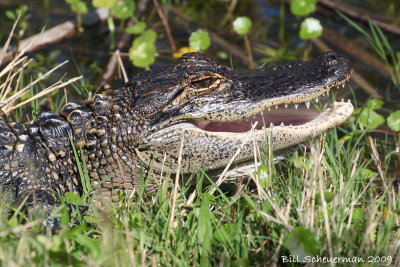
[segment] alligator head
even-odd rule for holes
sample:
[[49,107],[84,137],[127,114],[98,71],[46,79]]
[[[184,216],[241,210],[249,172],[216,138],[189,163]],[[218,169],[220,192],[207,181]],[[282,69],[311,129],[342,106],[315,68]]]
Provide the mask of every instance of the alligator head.
[[352,65],[349,60],[333,52],[328,52],[313,60],[306,62],[292,62],[255,70],[238,71],[217,63],[205,56],[197,53],[184,54],[177,65],[154,70],[137,75],[128,85],[134,92],[135,97],[131,107],[143,123],[139,132],[141,136],[135,150],[137,156],[143,164],[154,163],[154,170],[161,171],[176,172],[180,145],[183,137],[182,170],[185,173],[197,172],[202,166],[207,170],[223,169],[241,147],[234,163],[254,163],[254,146],[269,144],[277,155],[313,137],[325,132],[342,123],[352,114],[353,108],[351,103],[337,102],[320,112],[312,107],[321,95],[328,94],[333,87],[343,84],[348,80],[352,72]]
[[[309,62],[293,62],[257,70],[237,71],[216,63],[206,56],[196,53],[184,54],[177,65],[162,67],[138,74],[125,86],[106,95],[96,95],[93,100],[83,105],[68,102],[59,113],[42,112],[32,121],[23,126],[17,123],[9,123],[4,115],[0,115],[0,186],[2,190],[12,192],[15,199],[24,200],[28,196],[48,203],[54,201],[53,193],[63,193],[68,190],[82,192],[78,166],[71,142],[82,152],[88,174],[93,183],[100,183],[97,187],[103,197],[113,197],[121,190],[131,190],[139,185],[142,173],[151,169],[157,174],[164,172],[176,173],[181,144],[183,139],[181,169],[184,174],[196,172],[203,167],[213,175],[224,168],[234,159],[232,172],[228,179],[237,177],[235,170],[246,173],[253,170],[254,148],[260,146],[273,149],[275,155],[284,153],[293,147],[342,123],[352,114],[353,106],[349,103],[337,102],[319,113],[309,101],[316,101],[318,97],[329,92],[332,87],[342,84],[349,79],[352,69],[350,61],[330,51]],[[150,181],[148,190],[154,190],[156,183]]]

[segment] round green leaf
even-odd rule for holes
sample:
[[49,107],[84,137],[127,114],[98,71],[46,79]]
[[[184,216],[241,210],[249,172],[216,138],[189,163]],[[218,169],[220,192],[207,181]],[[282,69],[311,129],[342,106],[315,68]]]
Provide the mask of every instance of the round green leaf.
[[[81,14],[87,14],[89,11],[87,4],[88,3],[82,2],[77,2],[75,8],[75,9],[77,9],[72,11],[76,11],[79,12]],[[72,7],[70,8],[72,9]]]
[[381,108],[384,102],[382,100],[376,99],[370,99],[366,104],[366,108],[373,110],[371,109],[377,109]]
[[298,226],[289,233],[285,238],[285,245],[292,255],[294,255],[299,261],[304,262],[307,256],[313,256],[317,255],[318,251],[318,244],[315,238],[313,233],[308,229],[303,226]]
[[125,31],[128,33],[133,34],[138,34],[142,33],[145,30],[146,26],[147,26],[145,22],[138,22],[134,24],[134,25],[127,28],[126,29]]
[[373,110],[365,109],[361,112],[361,113],[359,117],[359,122],[364,126],[370,129],[374,129],[383,124],[384,122],[385,124],[385,118],[374,111]]
[[316,4],[316,0],[294,0],[290,3],[290,7],[292,14],[300,16],[304,16],[309,14],[315,11]]
[[134,65],[138,67],[142,67],[149,70],[149,65],[153,63],[155,59],[156,48],[154,43],[156,39],[157,35],[154,31],[150,29],[144,32],[138,37],[133,41],[133,44],[129,51],[129,56]]
[[97,8],[110,8],[110,9],[114,7],[118,2],[118,0],[92,0],[92,5]]
[[233,23],[233,27],[235,32],[240,35],[244,35],[247,34],[250,29],[252,25],[252,23],[251,19],[245,16],[243,16],[235,19]]
[[321,25],[319,20],[314,18],[310,18],[312,17],[305,19],[301,24],[300,29],[299,37],[304,40],[315,38],[321,36],[322,32],[322,25]]
[[135,9],[135,3],[132,1],[134,0],[126,0],[123,2],[118,2],[113,8],[113,12],[118,19],[126,19],[133,15],[133,13]]
[[398,110],[396,111],[391,113],[387,119],[388,126],[393,130],[399,132],[400,130],[400,110]]
[[203,50],[205,50],[210,46],[211,42],[210,38],[208,33],[202,30],[197,30],[196,32],[192,32],[192,33],[189,39],[189,45],[194,49],[198,51]]

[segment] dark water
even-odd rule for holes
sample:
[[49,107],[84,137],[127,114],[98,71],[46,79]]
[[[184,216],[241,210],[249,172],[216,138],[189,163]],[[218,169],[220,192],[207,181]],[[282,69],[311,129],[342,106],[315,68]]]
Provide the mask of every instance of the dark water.
[[[43,72],[58,63],[67,59],[71,62],[47,80],[48,84],[56,81],[64,75],[66,79],[74,77],[82,73],[89,83],[99,87],[101,83],[101,75],[110,57],[110,49],[111,39],[106,25],[99,25],[87,30],[78,36],[64,40],[57,44],[47,47],[32,55],[38,59],[43,68]],[[301,50],[307,44],[298,38],[298,31],[301,19],[292,16],[286,4],[285,8],[283,27],[280,22],[281,1],[239,1],[234,15],[247,15],[254,21],[250,39],[255,52],[255,59],[260,60],[266,57],[258,52],[257,48],[267,46],[277,51],[285,47],[284,59],[296,58],[301,53],[295,52]],[[23,4],[28,4],[28,13],[31,15],[25,37],[39,32],[45,24],[48,29],[65,21],[74,19],[75,15],[64,1],[49,1],[49,5],[46,9],[43,1],[0,1],[0,32],[1,36],[0,45],[4,44],[13,22],[4,15],[6,10],[13,10]],[[171,1],[176,7],[181,7],[195,19],[202,22],[202,26],[209,28],[218,33],[226,28],[218,26],[221,21],[221,16],[226,16],[225,1]],[[367,68],[358,62],[357,58],[352,58],[355,64],[356,70],[383,96],[389,96],[389,110],[399,109],[399,90],[392,85],[391,81],[375,73],[375,71]],[[388,22],[399,21],[400,0],[347,0],[346,3],[367,10],[382,18],[388,18]],[[318,18],[323,26],[327,26],[336,32],[348,37],[352,42],[370,51],[371,49],[359,34],[336,15],[321,13],[315,13],[310,16]],[[158,58],[155,65],[164,64],[174,61],[169,50],[169,44],[161,24],[157,21],[159,16],[150,10],[146,15],[150,22],[150,26],[158,32]],[[188,45],[189,29],[175,19],[170,19],[174,35],[178,48]],[[362,102],[370,96],[352,82],[358,101]],[[225,38],[236,45],[243,47],[243,40],[234,34],[227,35],[223,33]],[[206,53],[229,65],[229,60],[220,59],[215,55],[222,50],[214,45]],[[125,57],[125,64],[130,77],[142,69],[133,68],[131,63]],[[395,50],[400,51],[400,38],[387,35]],[[280,26],[284,28],[285,43],[283,47],[279,34]],[[117,87],[123,83],[116,75],[113,86]],[[315,57],[321,52],[314,47],[310,57]],[[342,91],[337,94],[350,98],[351,94],[347,91]],[[234,59],[235,68],[245,67],[242,63]],[[338,47],[328,43],[332,47],[342,53]],[[58,51],[58,54],[54,56],[54,51]]]

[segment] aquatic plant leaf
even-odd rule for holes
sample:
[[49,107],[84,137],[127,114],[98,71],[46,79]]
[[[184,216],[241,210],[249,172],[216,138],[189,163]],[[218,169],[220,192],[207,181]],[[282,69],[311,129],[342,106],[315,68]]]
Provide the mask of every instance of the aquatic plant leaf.
[[146,29],[147,25],[145,22],[138,22],[136,23],[132,26],[126,28],[125,30],[127,33],[134,34],[139,34],[141,33]]
[[138,37],[133,41],[133,44],[129,51],[129,56],[131,60],[135,66],[144,68],[149,70],[149,65],[153,63],[155,59],[156,48],[154,43],[157,37],[156,32],[150,29],[144,32]]
[[252,25],[252,23],[251,19],[245,16],[241,16],[241,17],[236,18],[233,23],[233,27],[235,32],[240,35],[244,35],[247,34],[250,29]]
[[315,11],[316,4],[316,0],[294,0],[290,3],[290,7],[292,14],[300,16],[304,16],[309,14]]
[[373,110],[368,109],[364,109],[361,113],[359,117],[359,120],[360,124],[370,129],[374,129],[381,125],[385,123],[385,118]]
[[81,14],[87,14],[89,10],[86,2],[79,0],[67,0],[65,1],[69,4],[72,11],[77,12]]
[[107,8],[112,9],[118,2],[118,0],[92,0],[92,5],[97,8]]
[[198,30],[194,32],[193,31],[189,39],[189,45],[194,49],[198,51],[203,50],[205,50],[210,46],[211,42],[210,38],[208,33],[202,30]]
[[123,2],[118,2],[113,8],[113,12],[115,16],[119,19],[126,19],[132,16],[134,16],[133,15],[135,8],[135,3],[132,1],[134,0],[126,0]]
[[319,20],[314,18],[310,18],[312,17],[305,19],[301,24],[300,28],[300,32],[299,35],[301,39],[306,40],[314,38],[321,36],[322,32],[322,25],[321,25]]
[[370,99],[366,104],[366,108],[373,110],[371,109],[377,109],[381,108],[384,102],[382,100],[376,99]]
[[387,123],[390,128],[395,131],[399,132],[400,130],[400,110],[398,110],[396,111],[391,113],[387,119]]

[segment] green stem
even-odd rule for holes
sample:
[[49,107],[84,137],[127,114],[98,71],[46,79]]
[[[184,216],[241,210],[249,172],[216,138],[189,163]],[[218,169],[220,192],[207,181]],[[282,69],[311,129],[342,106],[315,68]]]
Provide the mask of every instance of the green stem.
[[246,49],[248,56],[249,64],[249,68],[254,68],[254,63],[252,55],[252,51],[249,40],[247,36],[248,35],[244,35],[244,40]]
[[77,18],[77,25],[78,33],[81,32],[82,26],[82,16],[80,12],[78,10],[76,14]]
[[115,46],[115,25],[112,17],[110,15],[107,20],[111,38],[111,43],[110,47],[112,51],[113,50]]
[[283,1],[281,1],[279,16],[280,16],[279,34],[279,39],[281,43],[281,44],[285,44],[285,2]]
[[305,49],[303,55],[303,60],[306,61],[310,58],[309,57],[312,47],[312,44],[310,40],[307,40],[306,48]]

